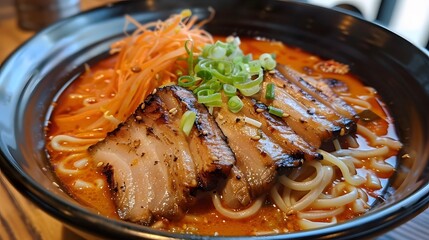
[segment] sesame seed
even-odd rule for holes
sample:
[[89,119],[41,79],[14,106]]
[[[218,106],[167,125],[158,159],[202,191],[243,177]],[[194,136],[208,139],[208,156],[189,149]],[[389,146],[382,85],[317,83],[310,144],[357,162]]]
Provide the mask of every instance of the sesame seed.
[[174,115],[178,112],[177,108],[173,108],[169,110],[169,113],[173,115]]
[[135,73],[137,73],[141,71],[142,69],[138,66],[133,66],[132,68],[131,66],[131,71]]
[[253,136],[250,138],[253,140],[260,140],[261,138],[261,136],[257,135]]

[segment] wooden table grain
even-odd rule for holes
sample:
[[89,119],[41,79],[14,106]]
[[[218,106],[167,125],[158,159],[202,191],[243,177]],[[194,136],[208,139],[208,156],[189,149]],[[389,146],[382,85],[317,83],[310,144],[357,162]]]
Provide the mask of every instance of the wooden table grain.
[[[8,240],[9,239],[38,239],[81,240],[82,238],[66,228],[62,223],[47,214],[38,208],[19,193],[14,188],[0,172],[0,239]],[[4,61],[16,48],[35,33],[31,31],[24,31],[18,28],[15,12],[12,0],[0,0],[0,63]],[[429,210],[427,210],[409,222],[377,238],[377,240],[400,240],[404,239],[417,240],[429,239]],[[115,0],[81,0],[81,9],[86,10]]]

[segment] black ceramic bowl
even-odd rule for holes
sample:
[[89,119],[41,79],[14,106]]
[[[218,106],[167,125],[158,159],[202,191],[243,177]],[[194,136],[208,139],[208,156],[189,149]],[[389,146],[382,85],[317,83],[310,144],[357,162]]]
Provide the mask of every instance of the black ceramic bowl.
[[20,192],[44,210],[71,228],[87,236],[106,238],[127,239],[139,237],[153,237],[158,236],[184,238],[198,238],[202,237],[169,233],[129,223],[105,218],[81,206],[54,185],[56,179],[50,169],[44,149],[44,127],[50,104],[56,94],[82,71],[84,63],[93,63],[106,56],[110,43],[123,36],[124,14],[129,14],[143,22],[158,19],[164,19],[184,8],[189,8],[201,18],[209,16],[208,5],[216,9],[216,18],[206,26],[211,33],[224,35],[235,33],[241,36],[262,36],[283,41],[326,58],[333,58],[350,65],[352,72],[368,85],[377,89],[387,104],[396,122],[397,132],[404,145],[402,154],[408,153],[410,157],[401,160],[385,194],[386,202],[377,204],[368,214],[345,223],[321,229],[280,235],[255,237],[270,239],[278,238],[295,239],[340,238],[345,239],[369,237],[382,233],[410,219],[429,205],[429,116],[428,108],[429,76],[429,58],[427,53],[386,29],[342,12],[299,3],[284,1],[245,1],[235,0],[213,1],[132,1],[90,11],[62,21],[40,32],[14,52],[1,66],[0,81],[0,112],[1,170]]

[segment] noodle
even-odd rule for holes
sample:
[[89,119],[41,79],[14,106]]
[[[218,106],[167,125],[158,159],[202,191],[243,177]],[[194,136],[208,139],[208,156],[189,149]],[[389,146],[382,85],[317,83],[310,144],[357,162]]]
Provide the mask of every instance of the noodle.
[[383,145],[388,147],[394,150],[399,150],[402,146],[403,145],[399,142],[389,138],[385,137],[379,137],[372,132],[367,128],[359,124],[358,123],[357,132],[369,140],[370,144],[372,144],[372,146],[376,146]]
[[336,224],[337,222],[337,221],[336,217],[333,217],[331,221],[332,222],[316,222],[305,219],[302,219],[298,220],[300,226],[304,229],[311,229],[320,228]]
[[329,183],[331,183],[332,178],[333,174],[333,170],[331,167],[327,166],[323,166],[321,172],[323,175],[322,181],[320,183],[317,187],[312,189],[306,194],[301,198],[298,200],[294,197],[298,196],[291,191],[294,189],[286,189],[283,196],[283,199],[288,208],[288,213],[291,211],[300,211],[311,205],[318,197]]
[[338,215],[342,213],[345,209],[345,208],[346,207],[342,206],[341,207],[330,210],[318,210],[302,211],[297,213],[297,215],[299,218],[311,220],[321,219],[326,218],[330,218]]
[[255,214],[261,207],[264,202],[266,196],[262,196],[255,200],[251,206],[243,210],[237,211],[233,211],[223,207],[218,195],[216,194],[212,194],[212,200],[215,207],[218,212],[227,217],[233,219],[241,219],[249,217]]
[[64,135],[57,135],[52,138],[51,143],[52,148],[57,151],[75,152],[79,152],[86,151],[89,146],[102,139],[86,139],[80,138]]
[[[325,162],[326,161],[336,166],[340,169],[342,174],[346,181],[354,186],[358,186],[365,182],[365,179],[364,179],[358,175],[354,175],[352,176],[346,164],[335,157],[331,154],[327,152],[322,150],[318,150],[318,152],[322,154],[324,160],[321,161]],[[343,151],[352,151],[350,150],[339,150],[334,153],[337,153]],[[348,153],[346,156],[349,155]]]
[[[389,148],[388,146],[384,146],[382,147],[369,150],[363,150],[347,149],[343,149],[333,152],[328,155],[331,155],[339,157],[351,156],[352,157],[364,159],[362,158],[369,158],[381,156],[386,156],[389,152]],[[333,159],[335,158],[330,158]]]

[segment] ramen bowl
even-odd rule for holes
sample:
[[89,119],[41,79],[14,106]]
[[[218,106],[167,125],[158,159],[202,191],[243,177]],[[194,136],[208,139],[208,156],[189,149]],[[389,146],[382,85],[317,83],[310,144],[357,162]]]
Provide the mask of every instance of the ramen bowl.
[[[94,63],[106,57],[111,44],[124,36],[124,15],[129,14],[142,23],[165,18],[188,7],[199,18],[207,18],[211,13],[209,6],[217,12],[214,19],[206,25],[207,30],[214,35],[225,35],[234,34],[247,37],[263,37],[279,40],[327,59],[334,59],[349,64],[352,72],[366,84],[377,89],[386,104],[395,122],[397,134],[404,145],[400,152],[397,169],[384,191],[383,196],[384,201],[376,201],[369,212],[360,217],[325,228],[282,234],[253,237],[257,239],[326,239],[330,238],[353,239],[379,235],[409,220],[428,207],[429,201],[429,114],[427,110],[429,103],[429,54],[386,29],[345,12],[300,3],[284,1],[242,1],[236,0],[214,1],[195,1],[133,1],[114,4],[77,15],[59,22],[41,31],[15,51],[2,65],[0,71],[0,146],[1,152],[0,163],[2,172],[19,191],[43,210],[86,238],[117,239],[146,238],[222,238],[222,236],[205,236],[181,234],[162,231],[139,225],[104,217],[81,205],[64,192],[58,185],[46,154],[44,128],[51,110],[50,105],[60,92],[83,72],[85,63]],[[130,26],[126,31],[132,31]]]

